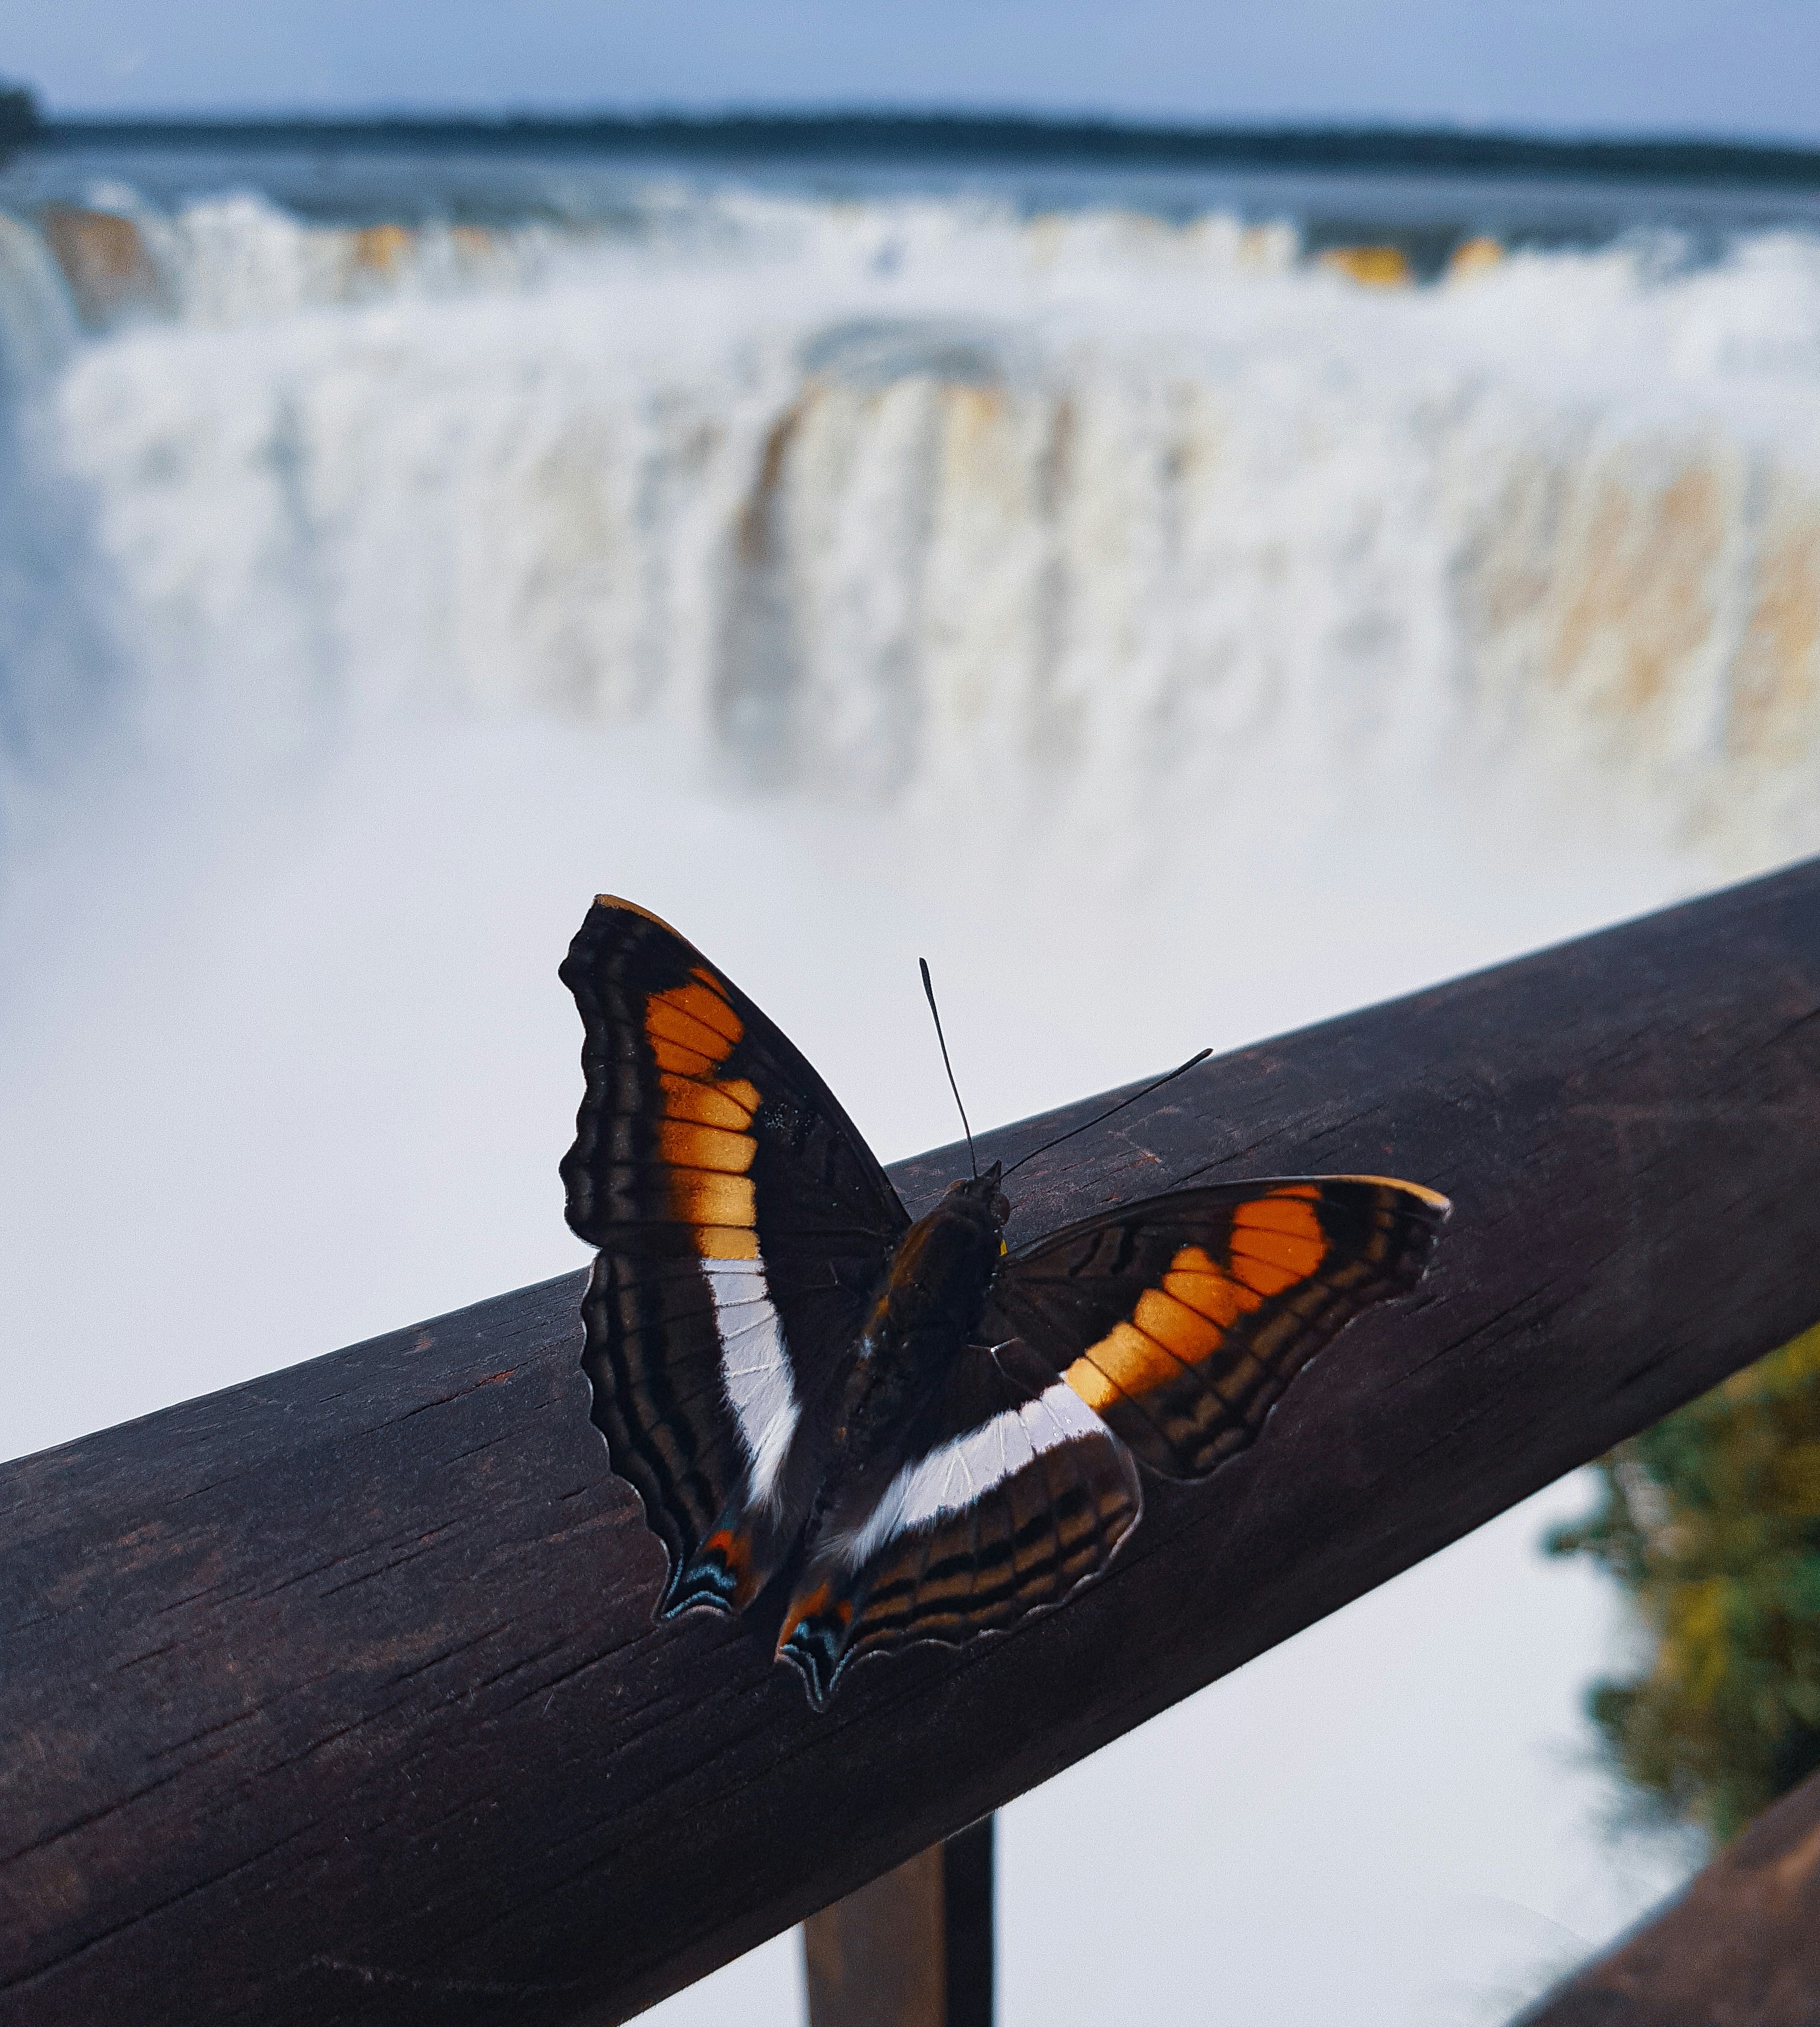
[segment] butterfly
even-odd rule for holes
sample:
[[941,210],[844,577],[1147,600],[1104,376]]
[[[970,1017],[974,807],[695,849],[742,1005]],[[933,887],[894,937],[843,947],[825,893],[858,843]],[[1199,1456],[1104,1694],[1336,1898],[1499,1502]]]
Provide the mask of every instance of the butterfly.
[[781,1577],[788,1586],[776,1653],[798,1669],[818,1709],[859,1656],[927,1640],[956,1645],[1056,1604],[1106,1570],[1143,1514],[1141,1467],[1167,1479],[1203,1479],[1252,1443],[1296,1374],[1366,1306],[1409,1291],[1422,1277],[1450,1205],[1433,1190],[1372,1176],[1296,1177],[1179,1189],[1091,1217],[1008,1251],[1001,1166],[956,1181],[930,1213],[914,1223],[877,1158],[813,1067],[750,999],[666,923],[627,901],[597,899],[559,970],[583,1018],[585,1093],[562,1171],[570,1227],[597,1252],[582,1308],[593,1419],[669,1555],[660,1616],[700,1607],[740,1613]]

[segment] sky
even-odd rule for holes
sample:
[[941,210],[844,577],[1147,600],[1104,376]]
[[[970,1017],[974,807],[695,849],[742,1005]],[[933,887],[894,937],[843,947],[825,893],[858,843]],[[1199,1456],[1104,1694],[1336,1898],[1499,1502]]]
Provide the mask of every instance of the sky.
[[1168,0],[924,0],[888,8],[817,0],[291,0],[284,8],[249,8],[240,0],[71,0],[49,7],[10,0],[0,13],[0,73],[30,83],[53,113],[856,105],[972,106],[1200,120],[1385,120],[1549,130],[1820,139],[1820,9],[1803,0],[1229,0],[1218,7]]

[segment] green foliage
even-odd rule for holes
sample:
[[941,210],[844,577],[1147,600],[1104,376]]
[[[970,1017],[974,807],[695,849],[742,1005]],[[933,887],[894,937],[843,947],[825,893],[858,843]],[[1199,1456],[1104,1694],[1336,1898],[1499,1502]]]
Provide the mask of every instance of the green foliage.
[[1718,1843],[1732,1838],[1767,1804],[1820,1765],[1820,1325],[1618,1449],[1600,1462],[1604,1497],[1592,1519],[1551,1537],[1551,1553],[1592,1555],[1623,1584],[1656,1645],[1652,1664],[1635,1679],[1597,1684],[1589,1709],[1622,1773],[1675,1817],[1699,1823]]

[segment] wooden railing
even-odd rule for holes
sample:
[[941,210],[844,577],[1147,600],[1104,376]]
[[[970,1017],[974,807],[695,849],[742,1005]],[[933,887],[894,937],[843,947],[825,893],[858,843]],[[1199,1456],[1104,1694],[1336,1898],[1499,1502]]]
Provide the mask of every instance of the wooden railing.
[[[818,1716],[760,1626],[700,1615],[652,1624],[663,1556],[589,1423],[573,1274],[0,1468],[0,2014],[18,2027],[131,2017],[135,2026],[616,2021],[873,1879],[1600,1453],[1820,1318],[1820,862],[1211,1063],[1025,1170],[1010,1237],[1195,1177],[1345,1170],[1402,1174],[1447,1191],[1456,1212],[1421,1290],[1360,1320],[1296,1383],[1255,1449],[1202,1486],[1151,1486],[1146,1519],[1106,1581],[1011,1636],[865,1663]],[[133,1356],[131,1314],[95,1314],[72,1289],[68,1341],[15,1354],[108,1364]],[[952,1149],[895,1172],[914,1210],[957,1171]],[[988,1135],[988,1152],[1013,1157],[1085,1109]],[[1229,960],[1213,895],[1205,920],[1180,925]],[[272,1301],[284,1300],[282,1234],[273,1234]]]
[[1513,2027],[1809,2027],[1820,2013],[1820,1774],[1776,1802],[1666,1907],[1524,2013]]

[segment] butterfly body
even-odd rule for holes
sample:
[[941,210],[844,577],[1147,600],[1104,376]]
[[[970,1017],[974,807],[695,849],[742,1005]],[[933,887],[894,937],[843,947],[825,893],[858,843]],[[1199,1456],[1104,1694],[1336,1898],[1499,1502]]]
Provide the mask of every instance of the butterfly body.
[[1003,1252],[1003,1204],[995,1169],[985,1178],[953,1184],[936,1207],[911,1226],[895,1250],[867,1317],[835,1433],[837,1444],[855,1457],[867,1454],[925,1399],[976,1336],[997,1263]]
[[1362,1308],[1416,1285],[1449,1206],[1420,1186],[1375,1176],[1294,1177],[1182,1190],[1110,1210],[1006,1253],[999,1170],[961,1181],[914,1224],[867,1146],[810,1065],[751,1002],[667,925],[629,903],[601,897],[561,968],[583,1016],[587,1090],[563,1171],[570,1226],[599,1250],[583,1311],[594,1420],[670,1555],[664,1615],[700,1605],[738,1613],[788,1581],[777,1653],[798,1667],[818,1707],[858,1655],[928,1639],[958,1645],[1057,1604],[1109,1567],[1143,1510],[1139,1464],[1168,1478],[1201,1479],[1249,1445],[1295,1374]]

